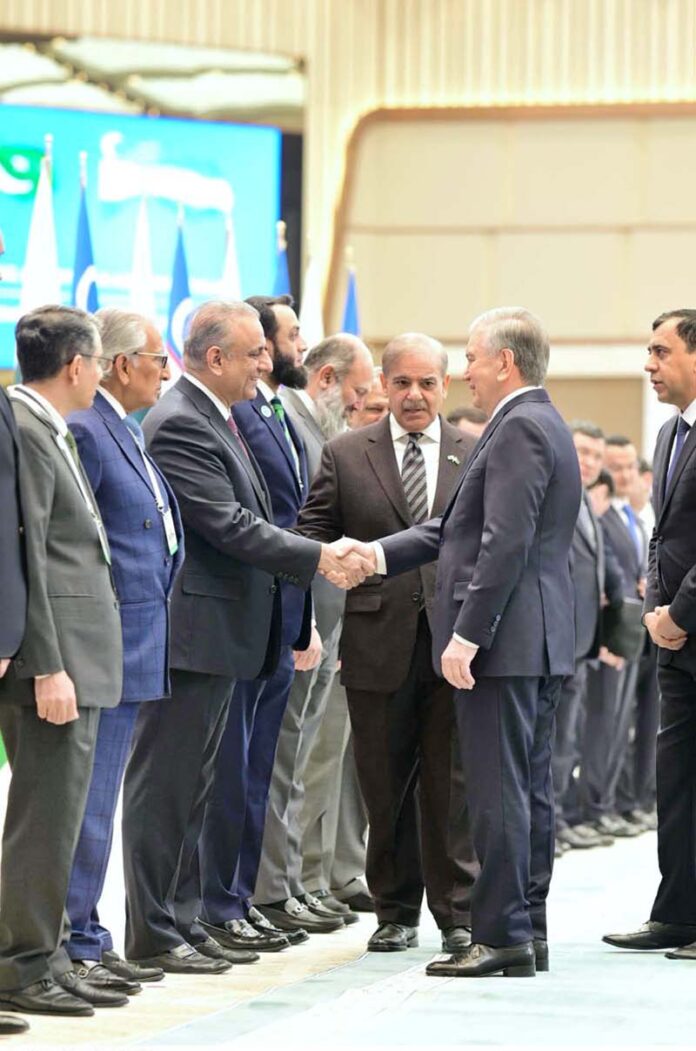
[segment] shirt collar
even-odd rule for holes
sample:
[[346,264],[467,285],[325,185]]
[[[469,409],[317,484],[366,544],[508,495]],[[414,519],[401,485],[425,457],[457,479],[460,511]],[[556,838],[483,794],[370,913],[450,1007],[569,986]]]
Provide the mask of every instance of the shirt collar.
[[509,402],[525,393],[535,390],[541,389],[539,385],[529,385],[518,389],[509,394],[500,400],[493,410],[490,419],[492,419]]
[[231,411],[229,406],[226,406],[222,400],[195,376],[186,371],[185,375],[187,380],[204,393],[210,400],[222,416],[225,422],[229,419]]
[[122,420],[126,417],[127,413],[122,405],[111,392],[101,385],[98,389],[98,394],[102,396]]
[[47,399],[34,388],[28,385],[18,384],[10,387],[10,393],[18,395],[20,400],[36,409],[46,416],[62,437],[66,436],[68,429],[66,421],[48,399]]
[[[441,435],[441,424],[439,414],[422,432],[423,436],[428,438],[432,442],[439,444]],[[395,442],[407,436],[410,433],[400,425],[394,416],[391,412],[389,415],[389,423],[392,440]]]
[[630,505],[630,501],[627,499],[617,497],[613,497],[611,501],[611,505],[615,508],[614,509],[621,513],[625,511],[626,507]]
[[696,422],[696,399],[694,399],[680,415],[691,428]]
[[260,379],[257,382],[257,389],[269,403],[270,403],[273,398],[277,396],[275,391],[265,382]]

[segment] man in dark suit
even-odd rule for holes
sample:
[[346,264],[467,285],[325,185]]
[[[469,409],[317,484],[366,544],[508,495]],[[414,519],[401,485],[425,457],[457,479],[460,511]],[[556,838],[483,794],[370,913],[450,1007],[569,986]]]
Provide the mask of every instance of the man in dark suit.
[[111,555],[98,509],[64,417],[91,404],[100,377],[101,343],[95,323],[81,311],[63,307],[43,307],[20,318],[16,328],[17,354],[24,382],[12,389],[13,408],[19,431],[24,468],[20,481],[26,538],[28,585],[27,623],[23,641],[0,684],[0,725],[12,772],[4,831],[0,885],[0,1009],[38,1013],[92,1015],[91,996],[61,946],[66,896],[73,856],[87,797],[101,709],[117,706],[121,695],[122,655],[118,602],[110,569]]
[[[147,453],[139,424],[127,414],[154,406],[169,372],[160,334],[143,316],[115,309],[103,309],[96,314],[104,355],[112,367],[102,379],[92,407],[72,414],[67,418],[100,510],[112,552],[112,570],[120,602],[124,665],[121,704],[101,713],[92,780],[68,889],[67,908],[72,928],[66,948],[78,974],[97,989],[131,993],[140,989],[138,982],[162,979],[162,970],[140,968],[115,956],[111,934],[100,922],[97,907],[103,889],[112,841],[114,815],[140,704],[169,694],[168,642],[170,589],[183,559],[182,527],[175,499],[165,479]],[[126,813],[122,822],[127,834],[130,816]]]
[[171,971],[214,974],[229,967],[224,949],[213,959],[197,950],[211,938],[198,922],[201,904],[197,846],[213,776],[215,760],[235,682],[272,675],[277,665],[282,628],[279,580],[284,580],[305,590],[318,568],[345,585],[364,576],[362,563],[341,561],[334,551],[274,527],[269,493],[254,457],[241,438],[229,405],[255,396],[260,363],[266,355],[265,338],[256,311],[247,304],[209,302],[194,314],[185,347],[185,373],[147,415],[144,425],[149,450],[176,494],[184,525],[186,560],[172,595],[171,699],[141,706],[124,785],[124,807],[131,817],[124,848],[127,894],[127,957]]
[[466,375],[475,403],[490,419],[441,517],[386,538],[373,547],[352,545],[366,556],[372,550],[375,569],[391,577],[439,558],[432,621],[434,669],[455,687],[455,703],[474,845],[482,869],[472,893],[472,945],[468,951],[428,965],[429,974],[469,977],[490,974],[533,976],[536,964],[547,970],[546,904],[554,853],[554,828],[550,765],[554,714],[563,677],[574,670],[574,637],[569,552],[581,497],[579,471],[570,433],[542,388],[549,357],[548,340],[537,319],[521,308],[500,308],[476,318],[468,335]]
[[[375,903],[378,926],[367,945],[370,951],[400,951],[417,944],[423,887],[447,951],[458,952],[469,943],[471,885],[477,868],[468,834],[450,828],[450,814],[466,812],[460,776],[452,789],[451,757],[454,723],[451,686],[432,670],[430,620],[436,571],[433,564],[384,581],[378,575],[348,594],[341,643],[341,680],[346,687],[358,776],[369,818],[366,878]],[[448,383],[446,355],[439,343],[422,334],[405,334],[390,341],[383,355],[383,385],[389,400],[390,416],[379,423],[335,438],[324,447],[321,465],[297,525],[303,534],[328,543],[346,535],[365,542],[402,530],[443,511],[475,443],[440,417]]]
[[605,549],[603,530],[593,511],[586,491],[597,479],[602,468],[605,442],[602,430],[590,421],[577,421],[569,424],[579,464],[583,493],[571,549],[571,572],[574,588],[575,648],[575,670],[563,682],[556,718],[556,728],[552,761],[556,816],[556,833],[557,855],[560,848],[586,849],[602,845],[611,845],[613,839],[602,835],[589,825],[572,821],[576,804],[572,775],[579,758],[588,662],[599,657],[601,637],[601,611],[603,606],[620,607],[623,602],[623,580],[620,569],[611,549]]
[[696,455],[696,309],[683,309],[662,314],[654,321],[646,368],[659,401],[676,406],[679,414],[664,424],[659,433],[655,450],[653,497],[656,522],[650,546],[644,621],[658,652],[658,677],[661,699],[661,716],[657,747],[658,854],[661,878],[649,921],[632,933],[606,935],[604,941],[622,948],[647,949],[669,948],[668,958],[696,960],[696,829],[692,812],[695,789],[694,742],[696,726]]
[[[282,628],[277,668],[270,677],[237,683],[216,763],[215,778],[199,843],[203,900],[201,918],[205,929],[227,946],[274,951],[288,947],[289,938],[277,930],[251,905],[260,861],[269,792],[280,728],[296,666],[310,668],[319,661],[322,644],[312,623],[311,593],[284,582],[280,586],[282,609]],[[305,349],[291,297],[256,297],[246,301],[258,311],[273,371],[259,379],[255,399],[235,403],[232,412],[244,440],[259,465],[270,495],[274,525],[288,528],[294,526],[308,487],[306,453],[291,421],[286,417],[276,391],[281,380],[307,382],[301,359]],[[287,933],[296,942],[306,941],[307,935],[300,931]]]

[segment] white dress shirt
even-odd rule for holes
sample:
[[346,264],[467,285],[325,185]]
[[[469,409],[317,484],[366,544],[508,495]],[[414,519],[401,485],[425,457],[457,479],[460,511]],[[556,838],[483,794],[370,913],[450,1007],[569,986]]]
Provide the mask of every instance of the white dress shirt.
[[[439,467],[441,431],[441,423],[438,415],[423,432],[419,444],[425,465],[428,509],[428,516],[431,517],[437,484]],[[389,424],[397,466],[400,476],[402,471],[403,462],[409,438],[409,432],[400,425],[394,416],[390,412],[389,419]]]
[[230,418],[231,412],[230,406],[226,406],[224,402],[211,390],[195,376],[186,371],[185,376],[188,381],[205,393],[210,400],[219,412],[225,422]]

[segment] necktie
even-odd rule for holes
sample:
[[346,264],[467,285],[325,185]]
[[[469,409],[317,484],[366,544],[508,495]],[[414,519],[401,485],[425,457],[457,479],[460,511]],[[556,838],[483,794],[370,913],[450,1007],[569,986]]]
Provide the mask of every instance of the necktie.
[[674,441],[673,450],[667,473],[666,482],[666,488],[668,487],[674,470],[678,461],[685,441],[690,429],[690,425],[680,415]]
[[249,453],[239,431],[238,425],[236,423],[232,414],[231,413],[227,420],[227,427],[231,432],[241,450],[247,459],[249,459]]
[[297,477],[302,488],[302,481],[300,475],[300,466],[298,453],[292,438],[287,424],[285,410],[283,404],[278,396],[274,396],[270,400],[274,413],[282,429],[294,463]]
[[581,531],[594,551],[597,546],[597,539],[592,515],[587,503],[587,495],[583,492],[579,511],[578,522]]
[[65,442],[78,469],[81,473],[81,464],[76,441],[72,433],[69,429],[65,435]]
[[138,422],[134,417],[127,416],[123,419],[125,425],[132,435],[135,441],[141,450],[145,451],[145,443],[143,430]]
[[629,503],[626,503],[623,509],[628,528],[630,534],[637,552],[639,560],[642,561],[643,557],[643,544],[640,527],[638,521],[637,515]]
[[401,475],[404,491],[414,522],[418,524],[427,520],[428,516],[428,505],[425,463],[419,442],[422,437],[422,432],[408,433],[408,441],[403,460]]

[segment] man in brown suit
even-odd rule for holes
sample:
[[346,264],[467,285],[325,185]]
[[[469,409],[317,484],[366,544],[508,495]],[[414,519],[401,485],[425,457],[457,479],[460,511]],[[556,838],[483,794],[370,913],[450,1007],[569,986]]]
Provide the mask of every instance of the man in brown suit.
[[[451,766],[454,713],[451,687],[433,672],[428,618],[434,589],[434,563],[390,579],[373,576],[348,594],[341,646],[341,680],[346,687],[358,776],[370,819],[366,876],[376,907],[378,928],[367,944],[371,951],[396,951],[417,945],[419,917],[424,885],[430,910],[441,930],[444,951],[462,951],[469,940],[470,894],[476,866],[468,832],[461,771]],[[299,529],[308,537],[333,541],[345,535],[365,542],[400,531],[443,511],[475,443],[439,416],[448,384],[446,353],[438,342],[422,334],[405,334],[392,340],[382,356],[383,382],[389,401],[390,414],[378,423],[341,435],[325,445],[320,468],[299,519]]]

